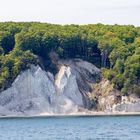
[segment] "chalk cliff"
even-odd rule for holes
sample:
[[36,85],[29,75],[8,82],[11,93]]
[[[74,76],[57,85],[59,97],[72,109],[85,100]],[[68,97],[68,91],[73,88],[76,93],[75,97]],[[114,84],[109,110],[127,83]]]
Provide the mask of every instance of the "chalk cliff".
[[91,85],[90,84],[95,82],[100,76],[100,70],[93,65],[87,62],[79,60],[70,60],[68,61],[61,61],[59,65],[59,72],[58,72],[55,77],[52,73],[42,70],[41,67],[32,65],[29,69],[23,72],[16,78],[11,87],[6,90],[1,92],[0,95],[0,115],[29,115],[50,114],[68,114],[78,112],[80,109],[85,108],[89,108],[90,106],[90,100],[87,94],[88,93],[89,93],[91,89]]
[[92,96],[96,96],[98,99],[98,109],[99,111],[110,112],[140,112],[140,98],[137,96],[133,94],[131,94],[128,96],[122,96],[120,92],[120,91],[117,90],[113,88],[113,84],[111,84],[108,80],[104,79],[102,79],[99,84],[94,84]]
[[55,75],[48,71],[47,72],[38,65],[37,66],[31,65],[30,69],[24,71],[16,78],[11,87],[1,92],[0,93],[0,116],[13,115],[21,116],[25,115],[27,116],[34,115],[47,114],[51,115],[56,114],[70,114],[82,112],[87,112],[87,110],[97,111],[112,112],[140,112],[140,100],[136,97],[124,97],[120,96],[120,94],[117,90],[113,89],[113,85],[108,81],[103,79],[101,81],[101,75],[100,70],[92,64],[85,61],[78,59],[73,60],[62,60],[58,62],[59,69],[57,74]]

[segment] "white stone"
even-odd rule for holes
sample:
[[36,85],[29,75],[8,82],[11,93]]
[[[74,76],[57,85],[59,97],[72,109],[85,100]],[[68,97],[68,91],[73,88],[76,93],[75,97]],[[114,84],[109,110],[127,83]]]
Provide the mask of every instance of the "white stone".
[[[96,73],[99,74],[99,70],[93,65],[89,63],[84,62],[84,66],[82,66],[82,61],[81,61],[75,65],[75,63],[68,64],[67,67],[65,64],[61,66],[59,71],[55,78],[50,72],[47,72],[43,70],[38,66],[31,66],[31,68],[23,72],[16,78],[11,87],[4,91],[0,92],[0,115],[29,115],[50,114],[66,114],[78,112],[79,108],[84,107],[85,105],[83,99],[83,93],[80,92],[78,87],[77,80],[79,77],[78,72],[82,72],[86,73],[88,68],[92,69],[92,73]],[[90,72],[90,70],[87,71]]]

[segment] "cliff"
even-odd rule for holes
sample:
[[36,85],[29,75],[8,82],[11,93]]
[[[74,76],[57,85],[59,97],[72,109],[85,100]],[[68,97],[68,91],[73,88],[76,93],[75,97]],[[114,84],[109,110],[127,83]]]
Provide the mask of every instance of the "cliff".
[[119,92],[113,89],[113,85],[108,81],[103,79],[101,81],[101,74],[99,69],[92,64],[85,61],[78,59],[73,60],[59,60],[57,64],[59,68],[58,74],[54,75],[48,71],[47,72],[37,65],[38,66],[31,65],[29,70],[24,71],[16,78],[11,87],[1,92],[0,93],[0,116],[14,115],[21,116],[25,115],[28,116],[32,115],[49,114],[70,114],[82,112],[88,112],[88,110],[97,111],[114,112],[123,111],[130,112],[136,111],[140,111],[140,99],[132,97],[129,100],[128,97],[124,101],[124,97],[121,96]]
[[122,113],[125,112],[140,112],[140,99],[137,95],[133,94],[131,94],[127,96],[122,96],[121,92],[113,88],[113,84],[111,84],[111,82],[105,79],[103,79],[98,83],[93,85],[92,97],[93,99],[96,95],[96,98],[98,98],[98,111],[111,112],[117,113],[118,112]]
[[93,65],[87,62],[79,60],[73,60],[75,61],[69,60],[71,61],[67,61],[59,62],[59,72],[58,72],[55,77],[52,73],[42,70],[39,66],[33,66],[33,65],[27,70],[23,72],[16,78],[11,87],[6,90],[1,92],[0,95],[0,115],[27,115],[50,114],[68,114],[77,112],[85,108],[90,108],[91,103],[89,96],[88,98],[88,93],[90,93],[91,88],[91,84],[96,82],[97,78],[98,80],[100,76],[100,70]]

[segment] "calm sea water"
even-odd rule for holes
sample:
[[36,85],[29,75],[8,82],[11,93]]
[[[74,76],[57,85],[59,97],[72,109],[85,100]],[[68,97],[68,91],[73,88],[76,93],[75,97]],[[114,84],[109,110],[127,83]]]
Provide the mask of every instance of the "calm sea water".
[[38,118],[24,118],[4,119],[0,119],[0,140],[140,140],[140,116],[122,116],[120,117],[60,117]]

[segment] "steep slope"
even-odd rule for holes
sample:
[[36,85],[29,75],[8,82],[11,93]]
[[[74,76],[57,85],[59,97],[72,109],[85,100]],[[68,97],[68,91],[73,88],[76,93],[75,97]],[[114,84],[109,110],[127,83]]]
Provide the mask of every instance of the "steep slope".
[[51,73],[44,70],[39,66],[31,65],[30,69],[24,71],[16,78],[11,87],[6,90],[0,92],[0,116],[4,116],[11,115],[21,116],[40,115],[66,114],[89,113],[89,110],[95,111],[114,112],[140,112],[140,100],[138,97],[130,95],[131,96],[122,96],[118,90],[114,89],[112,84],[107,80],[101,78],[100,70],[96,67],[90,63],[83,61],[79,59],[75,59],[73,60],[59,60],[57,63],[59,70],[55,76]]
[[96,97],[98,100],[98,109],[99,111],[110,112],[140,112],[140,98],[134,94],[131,94],[126,96],[122,96],[120,91],[117,90],[113,88],[113,84],[109,83],[111,82],[105,79],[103,79],[98,83],[93,85],[92,98]]
[[91,88],[91,84],[95,82],[100,76],[100,70],[93,65],[87,62],[80,60],[72,60],[70,61],[60,61],[59,64],[60,66],[58,74],[54,77],[50,72],[47,72],[43,70],[38,66],[33,66],[32,64],[31,68],[23,72],[16,78],[11,87],[6,90],[1,92],[0,95],[0,115],[28,115],[51,114],[67,114],[79,112],[82,108],[89,108],[91,103],[87,93],[90,93]]

